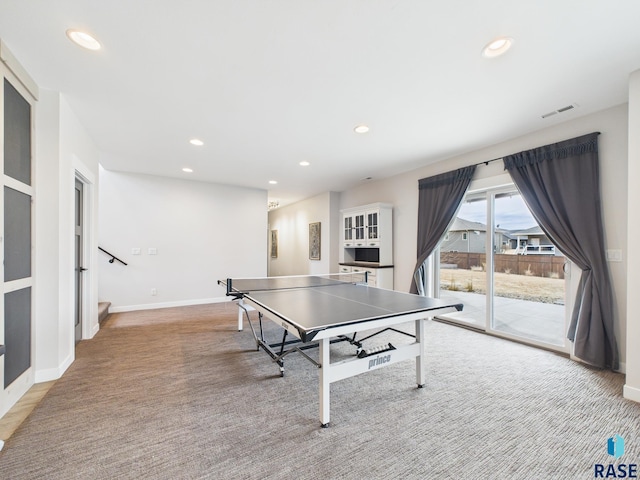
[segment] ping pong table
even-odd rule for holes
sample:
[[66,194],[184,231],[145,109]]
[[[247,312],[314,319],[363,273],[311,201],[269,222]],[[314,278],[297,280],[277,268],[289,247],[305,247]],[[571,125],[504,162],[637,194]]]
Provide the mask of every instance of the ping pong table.
[[[226,294],[239,300],[239,308],[244,309],[255,339],[257,349],[263,349],[280,368],[280,374],[284,376],[284,358],[292,352],[300,353],[319,368],[319,401],[321,427],[328,427],[330,422],[330,384],[337,381],[413,358],[415,362],[417,388],[423,388],[425,381],[423,359],[425,355],[424,321],[440,314],[462,310],[462,304],[395,291],[366,286],[366,272],[341,274],[226,279],[217,281],[226,288]],[[364,344],[379,334],[389,330],[410,337],[413,342],[394,345],[390,343],[366,348]],[[330,363],[330,345],[345,340],[356,347],[353,358]],[[270,343],[265,340],[262,322],[264,316],[282,327],[282,342]],[[395,329],[398,324],[415,321],[415,333]],[[258,332],[251,322],[248,309],[257,310],[260,324]],[[305,353],[306,349],[319,347],[318,361]],[[357,339],[359,333],[371,330],[375,332]],[[287,340],[288,335],[292,335],[294,339]]]

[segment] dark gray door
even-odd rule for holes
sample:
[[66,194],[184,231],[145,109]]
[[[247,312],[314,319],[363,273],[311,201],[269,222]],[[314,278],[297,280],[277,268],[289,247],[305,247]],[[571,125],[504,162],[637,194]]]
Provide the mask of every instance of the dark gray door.
[[84,256],[83,245],[83,184],[80,180],[76,179],[75,184],[75,220],[74,224],[75,228],[75,322],[75,340],[77,344],[82,338],[82,323],[83,301],[83,273],[86,269],[83,263]]
[[2,300],[4,304],[4,316],[1,326],[5,345],[3,383],[5,389],[31,368],[31,356],[32,276],[31,272],[32,248],[32,201],[33,189],[31,185],[32,173],[31,150],[32,141],[31,134],[31,105],[8,80],[4,79],[2,94],[4,102],[2,114],[4,118],[3,139],[4,147],[2,151],[3,185],[2,233],[3,241],[4,294]]

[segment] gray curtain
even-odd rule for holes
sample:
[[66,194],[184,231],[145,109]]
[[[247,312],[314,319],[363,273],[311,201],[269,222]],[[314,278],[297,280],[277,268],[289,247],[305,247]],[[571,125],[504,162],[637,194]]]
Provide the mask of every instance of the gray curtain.
[[573,262],[582,270],[580,283],[567,337],[574,342],[574,352],[577,357],[593,365],[603,368],[617,369],[619,360],[613,324],[613,299],[606,260],[600,195],[598,151],[598,133],[593,133],[562,142],[545,146],[505,157],[504,164],[536,220],[553,243]]
[[419,180],[418,228],[417,249],[417,260],[411,285],[410,292],[424,294],[423,282],[424,276],[423,265],[425,261],[437,246],[456,213],[474,174],[476,165]]

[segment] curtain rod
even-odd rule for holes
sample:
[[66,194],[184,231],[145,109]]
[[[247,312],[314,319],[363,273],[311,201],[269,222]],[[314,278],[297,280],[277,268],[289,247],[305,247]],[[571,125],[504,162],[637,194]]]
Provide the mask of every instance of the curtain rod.
[[[508,156],[512,155],[514,154],[510,154],[506,155],[503,155],[503,156],[488,160],[479,162],[471,165],[469,166],[475,166],[484,165],[488,166],[489,163],[496,161],[501,160]],[[594,134],[600,135],[602,133],[598,131],[591,133]],[[579,138],[586,135],[592,135],[590,134],[586,134],[574,138]],[[542,148],[540,147],[534,147],[534,149],[537,148]],[[561,141],[560,142],[556,142],[556,143],[560,143]]]
[[504,155],[503,157],[500,157],[489,160],[479,162],[475,164],[472,164],[472,166],[475,166],[484,165],[488,166],[489,163],[504,159]]

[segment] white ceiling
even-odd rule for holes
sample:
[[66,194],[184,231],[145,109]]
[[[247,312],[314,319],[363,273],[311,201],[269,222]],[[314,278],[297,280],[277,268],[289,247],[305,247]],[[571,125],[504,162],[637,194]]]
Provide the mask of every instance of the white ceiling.
[[[640,1],[634,0],[129,0],[0,0],[0,37],[41,88],[62,92],[101,152],[101,164],[108,169],[200,180],[269,190],[269,198],[285,204],[326,191],[340,191],[367,180],[383,178],[628,101],[628,74],[640,68]],[[480,55],[482,47],[500,34],[515,38],[514,47],[502,57],[487,60]],[[68,28],[86,29],[104,45],[95,53],[73,45],[64,34]],[[576,103],[579,107],[543,120],[542,114]],[[362,136],[353,132],[353,127],[364,122],[371,130]],[[196,148],[187,142],[195,136],[206,143]],[[312,163],[307,168],[297,165],[303,159]],[[194,174],[183,173],[182,167],[193,167]]]

